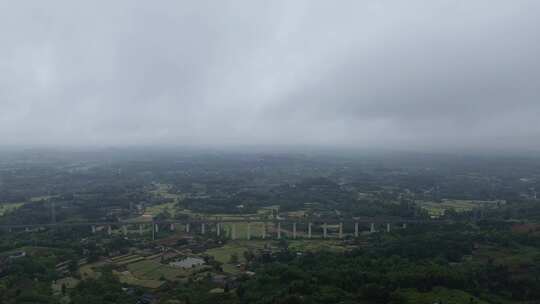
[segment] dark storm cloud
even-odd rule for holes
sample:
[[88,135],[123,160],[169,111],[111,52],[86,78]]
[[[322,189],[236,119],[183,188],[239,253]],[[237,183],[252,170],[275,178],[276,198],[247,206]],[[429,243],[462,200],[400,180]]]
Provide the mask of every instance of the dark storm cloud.
[[268,144],[291,145],[299,144],[401,148],[497,148],[539,149],[540,127],[537,116],[540,111],[540,1],[478,1],[163,1],[152,3],[145,1],[7,1],[0,3],[0,140],[7,145],[130,145],[143,144],[201,145]]

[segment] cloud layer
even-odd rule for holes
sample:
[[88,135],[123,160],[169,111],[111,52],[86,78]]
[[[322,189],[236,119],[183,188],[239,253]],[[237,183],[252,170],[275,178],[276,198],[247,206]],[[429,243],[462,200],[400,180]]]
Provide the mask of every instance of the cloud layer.
[[0,141],[6,145],[176,145],[304,145],[428,149],[540,149],[540,2],[535,0],[495,1],[491,0],[459,1],[236,1],[5,1],[0,4]]

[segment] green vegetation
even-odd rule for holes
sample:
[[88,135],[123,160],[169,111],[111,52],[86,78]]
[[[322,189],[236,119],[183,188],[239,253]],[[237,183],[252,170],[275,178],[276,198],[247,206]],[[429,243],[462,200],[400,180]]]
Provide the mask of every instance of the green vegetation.
[[97,279],[101,276],[101,272],[95,270],[95,268],[101,266],[100,264],[95,264],[93,265],[84,265],[79,268],[79,272],[82,278],[85,279]]
[[67,277],[55,281],[53,282],[51,287],[54,294],[61,294],[66,291],[63,291],[64,288],[71,289],[77,287],[80,282],[81,281],[73,277]]
[[136,300],[133,295],[126,294],[122,289],[122,285],[113,275],[111,269],[105,269],[102,276],[97,279],[90,279],[82,281],[77,287],[70,292],[70,295],[73,303],[82,304],[93,304],[97,303],[110,304],[123,304],[134,303]]
[[[261,240],[253,241],[245,241],[237,240],[239,241],[229,242],[221,247],[210,249],[205,252],[205,254],[213,257],[217,261],[224,264],[222,267],[224,272],[231,273],[237,273],[239,272],[236,264],[246,262],[245,255],[246,252],[254,252],[263,248],[269,243]],[[237,257],[237,261],[232,264],[231,260],[232,255]]]
[[289,240],[288,242],[290,251],[301,252],[317,252],[322,251],[339,252],[343,252],[347,250],[346,246],[343,245],[342,242],[335,240],[325,240],[317,239],[319,240],[313,239],[315,240],[304,241],[306,240]]
[[124,283],[130,285],[138,286],[146,288],[154,289],[158,288],[166,282],[164,281],[149,279],[142,279],[135,277],[132,273],[128,272],[121,272],[113,271],[113,274],[118,278],[121,283]]
[[400,290],[395,296],[395,297],[403,299],[406,303],[423,304],[444,303],[451,304],[465,304],[469,303],[474,304],[489,304],[488,302],[482,301],[470,294],[460,290],[455,290],[439,287],[437,287],[432,290],[428,292],[420,292],[414,289],[410,289]]
[[[39,156],[23,155],[20,161],[0,162],[0,201],[17,203],[0,205],[0,224],[26,225],[39,224],[35,229],[14,228],[10,233],[0,230],[0,303],[136,303],[145,293],[154,296],[160,304],[215,303],[235,304],[336,303],[350,304],[477,303],[529,304],[540,299],[540,211],[536,192],[540,187],[540,161],[536,159],[502,159],[423,156],[419,158],[411,156],[396,157],[343,155],[339,156],[200,153],[127,154],[112,152],[98,157],[59,154]],[[126,237],[118,227],[133,220],[163,220],[212,219],[235,220],[236,240],[230,240],[232,224],[225,223],[218,238],[214,225],[206,225],[207,233],[201,236],[199,226],[186,233],[182,224],[173,233],[163,225],[153,241],[148,224],[141,236],[134,224]],[[336,239],[339,222],[351,223],[355,218],[402,219],[411,221],[408,228],[351,237],[352,227],[346,224],[346,239]],[[263,220],[282,219],[299,222],[298,237],[306,237],[305,217],[313,222],[313,236],[321,237],[321,222],[329,222],[329,239],[292,239],[292,225],[281,225],[282,240],[262,240]],[[73,226],[58,228],[46,225],[52,222],[67,223],[85,221],[115,223],[112,234],[99,230],[93,234],[88,227]],[[205,265],[186,269],[172,267],[169,263],[187,257],[205,258]],[[268,223],[266,237],[275,236],[277,227]],[[437,217],[433,224],[413,222]],[[249,221],[252,241],[245,241]]]
[[0,204],[0,216],[2,216],[19,208],[23,206],[25,204],[23,203],[4,203]]
[[492,201],[470,200],[444,200],[441,202],[433,202],[419,201],[415,203],[428,212],[429,216],[438,218],[443,216],[449,211],[460,213],[473,211],[474,209],[483,208],[491,208],[499,206],[505,203],[500,201]]
[[528,246],[516,245],[509,247],[505,247],[489,245],[481,246],[474,252],[473,259],[480,261],[493,263],[499,265],[505,265],[512,269],[518,270],[529,265],[533,265],[540,261],[540,248]]
[[[228,237],[232,236],[232,226],[235,225],[236,238],[241,239],[246,239],[248,230],[248,222],[237,222],[233,224],[231,223],[226,223],[222,224],[223,233],[225,233]],[[261,238],[263,234],[265,228],[264,223],[258,222],[251,222],[249,225],[250,230],[250,234],[252,238]],[[268,228],[272,228],[269,225]],[[267,234],[269,233],[267,229]]]
[[205,270],[207,266],[199,266],[188,269],[179,268],[163,264],[155,260],[144,259],[127,265],[127,270],[130,273],[121,273],[121,275],[128,278],[132,276],[139,280],[142,280],[148,282],[164,279],[171,281],[176,281],[183,278],[186,278],[192,275]]
[[160,214],[166,213],[173,217],[176,215],[176,203],[172,202],[168,202],[170,203],[165,203],[151,206],[147,208],[146,207],[145,213],[149,215],[156,216]]

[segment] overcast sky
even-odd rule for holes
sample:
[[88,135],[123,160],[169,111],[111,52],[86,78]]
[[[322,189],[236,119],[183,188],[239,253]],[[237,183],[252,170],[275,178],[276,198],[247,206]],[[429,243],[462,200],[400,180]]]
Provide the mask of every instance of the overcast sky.
[[399,1],[372,0],[354,1],[253,1],[9,1],[0,1],[0,145],[122,146],[127,145],[307,145],[381,148],[540,149],[540,1],[503,0]]

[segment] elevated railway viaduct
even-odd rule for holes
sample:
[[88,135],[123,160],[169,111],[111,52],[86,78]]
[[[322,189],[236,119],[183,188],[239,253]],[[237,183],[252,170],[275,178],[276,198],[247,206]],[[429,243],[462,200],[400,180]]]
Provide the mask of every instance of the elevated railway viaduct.
[[[231,239],[280,239],[284,237],[295,239],[300,238],[306,239],[319,238],[343,238],[347,236],[357,237],[363,233],[389,232],[393,229],[406,229],[408,224],[448,224],[450,221],[417,219],[411,219],[388,217],[375,217],[371,218],[339,219],[274,219],[270,220],[262,219],[200,219],[140,221],[142,220],[111,222],[68,222],[41,224],[24,224],[0,225],[0,229],[10,231],[19,230],[28,231],[33,229],[48,228],[60,229],[64,228],[87,227],[93,233],[104,231],[111,236],[114,229],[120,229],[125,236],[132,232],[135,226],[135,233],[142,235],[150,230],[154,241],[160,230],[167,229],[173,232],[179,228],[190,234],[205,234],[212,233],[219,237],[227,237]],[[256,234],[252,230],[252,225],[263,226]],[[241,236],[237,231],[239,225],[244,226],[244,232]]]

